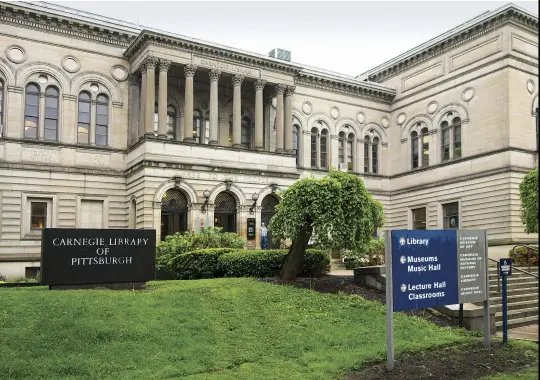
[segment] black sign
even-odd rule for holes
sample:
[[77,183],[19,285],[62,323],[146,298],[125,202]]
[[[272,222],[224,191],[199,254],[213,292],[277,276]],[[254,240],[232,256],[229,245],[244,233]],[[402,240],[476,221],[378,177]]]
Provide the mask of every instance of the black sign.
[[500,259],[500,266],[499,264],[500,270],[500,276],[508,276],[512,275],[512,260],[508,258],[502,258],[504,259]]
[[256,219],[254,218],[248,218],[247,221],[247,239],[250,240],[254,240],[256,237]]
[[155,230],[123,229],[77,229],[45,228],[42,235],[41,276],[41,284],[46,285],[103,284],[108,283],[144,282],[155,279],[155,257],[156,235]]

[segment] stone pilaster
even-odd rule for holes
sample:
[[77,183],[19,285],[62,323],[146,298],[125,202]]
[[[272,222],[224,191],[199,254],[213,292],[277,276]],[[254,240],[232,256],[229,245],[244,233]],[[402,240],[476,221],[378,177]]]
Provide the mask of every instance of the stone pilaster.
[[184,141],[190,142],[194,142],[193,133],[193,106],[194,102],[193,91],[193,82],[194,76],[196,72],[197,67],[190,64],[185,66],[184,70],[184,74],[186,79],[185,86],[184,116]]
[[214,145],[219,144],[218,127],[218,83],[221,72],[218,70],[213,70],[209,72],[210,86],[210,98],[209,103],[210,113],[209,117],[210,129],[210,137],[209,144]]
[[278,85],[276,88],[277,103],[276,106],[276,119],[275,123],[276,131],[276,152],[284,152],[284,131],[283,127],[284,117],[284,101],[283,96],[286,86],[282,85]]
[[295,86],[287,86],[285,93],[285,106],[284,125],[285,129],[284,144],[284,148],[287,153],[292,153],[292,147],[293,127],[292,122],[293,124],[292,107],[292,102],[295,89]]
[[255,150],[264,150],[263,135],[263,121],[264,123],[263,114],[263,91],[266,81],[264,80],[257,80],[254,85],[255,91]]
[[233,78],[233,87],[234,85],[233,94],[233,147],[241,147],[241,99],[241,87],[244,77],[240,75],[235,75]]

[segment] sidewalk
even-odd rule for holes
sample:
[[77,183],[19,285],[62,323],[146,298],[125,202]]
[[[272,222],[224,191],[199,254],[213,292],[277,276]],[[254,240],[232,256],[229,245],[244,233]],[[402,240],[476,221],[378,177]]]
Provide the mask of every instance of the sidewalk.
[[[533,325],[525,326],[508,330],[508,339],[514,339],[529,340],[538,342],[538,324]],[[502,330],[496,333],[498,337],[502,337]]]

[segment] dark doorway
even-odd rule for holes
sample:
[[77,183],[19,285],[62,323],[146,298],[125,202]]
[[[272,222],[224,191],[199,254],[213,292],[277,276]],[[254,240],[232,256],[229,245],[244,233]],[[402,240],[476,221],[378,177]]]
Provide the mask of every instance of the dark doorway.
[[214,227],[221,227],[223,232],[231,232],[236,233],[236,213],[237,211],[236,206],[236,202],[234,198],[230,193],[226,192],[222,192],[218,194],[214,203],[215,204],[214,213]]
[[186,196],[178,189],[169,189],[164,195],[162,199],[161,214],[161,240],[163,241],[166,236],[175,234],[177,232],[183,232],[187,230],[187,220],[188,204]]
[[[261,205],[261,223],[264,223],[268,229],[271,218],[275,215],[275,208],[279,202],[276,196],[269,194],[263,198]],[[273,241],[271,232],[268,230],[268,248],[273,249],[280,249],[280,241],[275,242]]]

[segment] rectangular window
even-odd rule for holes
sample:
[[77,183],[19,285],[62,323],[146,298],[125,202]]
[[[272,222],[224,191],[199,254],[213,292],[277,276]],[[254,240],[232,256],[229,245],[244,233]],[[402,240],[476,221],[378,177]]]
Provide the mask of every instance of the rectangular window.
[[312,168],[316,168],[317,166],[317,138],[316,134],[312,133],[311,138],[311,166]]
[[364,171],[365,173],[369,173],[369,142],[367,141],[365,141],[364,146]]
[[460,158],[462,157],[461,150],[461,127],[459,126],[454,126],[454,157],[455,159]]
[[38,277],[40,273],[40,267],[25,267],[25,278],[29,278],[34,279],[38,278]]
[[412,138],[411,139],[411,143],[412,153],[411,151],[412,157],[412,168],[418,168],[419,166],[418,147],[418,137],[414,137]]
[[103,218],[104,204],[103,200],[86,200],[82,199],[80,205],[80,222],[79,228],[103,228]]
[[344,148],[344,140],[340,139],[339,141],[338,154],[338,159],[340,164],[343,163],[345,163]]
[[352,171],[353,169],[353,142],[350,138],[347,142],[347,162],[348,170]]
[[327,160],[327,140],[326,135],[323,134],[320,138],[320,150],[321,148],[320,157],[320,167],[323,168],[327,168],[328,161]]
[[448,129],[443,129],[442,132],[442,161],[446,161],[450,159],[450,130]]
[[459,229],[459,206],[458,202],[454,202],[443,205],[444,227],[444,229]]
[[423,134],[425,135],[422,135],[422,166],[425,167],[429,166],[429,137],[427,134]]
[[378,144],[372,144],[372,172],[373,174],[377,174],[378,172]]
[[426,208],[420,208],[412,210],[413,226],[413,230],[426,230]]
[[31,206],[30,229],[32,230],[41,230],[47,226],[47,202],[33,201],[31,202]]

